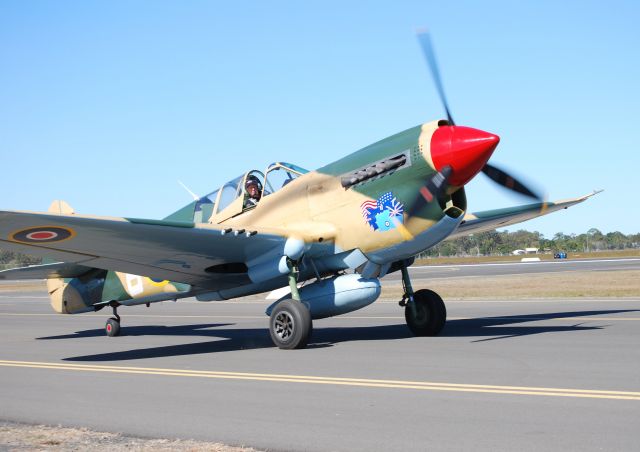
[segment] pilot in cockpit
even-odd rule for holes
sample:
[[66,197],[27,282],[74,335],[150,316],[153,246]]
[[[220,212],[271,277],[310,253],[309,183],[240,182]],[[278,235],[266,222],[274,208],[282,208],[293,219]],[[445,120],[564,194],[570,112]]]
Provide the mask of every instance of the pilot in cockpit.
[[247,179],[245,183],[245,199],[243,204],[243,208],[245,209],[253,207],[257,205],[261,198],[262,185],[257,177],[250,175]]

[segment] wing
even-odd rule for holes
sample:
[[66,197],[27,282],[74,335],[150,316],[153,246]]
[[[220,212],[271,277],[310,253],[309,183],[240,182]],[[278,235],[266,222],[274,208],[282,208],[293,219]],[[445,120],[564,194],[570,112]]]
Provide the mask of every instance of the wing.
[[[237,230],[224,230],[210,225],[181,222],[68,215],[28,212],[0,211],[0,248],[32,255],[47,257],[78,266],[114,270],[164,280],[169,280],[206,288],[220,288],[220,279],[232,284],[231,274],[236,273],[251,259],[271,252],[275,253],[284,246],[285,238],[277,233]],[[46,273],[47,269],[33,270],[34,274],[40,271]]]
[[475,233],[483,232],[495,229],[499,227],[503,227],[522,222],[554,212],[578,204],[600,192],[598,191],[581,197],[553,202],[539,203],[467,214],[456,231],[446,239],[451,239]]

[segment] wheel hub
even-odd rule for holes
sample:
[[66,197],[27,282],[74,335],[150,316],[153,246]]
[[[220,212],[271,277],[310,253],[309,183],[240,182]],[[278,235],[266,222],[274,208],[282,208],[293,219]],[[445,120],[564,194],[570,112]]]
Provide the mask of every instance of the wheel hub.
[[285,311],[284,311],[277,314],[275,318],[274,325],[274,331],[277,336],[282,340],[287,340],[292,336],[294,328],[294,320],[291,314]]
[[415,308],[415,322],[419,324],[426,324],[429,320],[429,316],[428,309],[421,303],[415,303],[414,310]]

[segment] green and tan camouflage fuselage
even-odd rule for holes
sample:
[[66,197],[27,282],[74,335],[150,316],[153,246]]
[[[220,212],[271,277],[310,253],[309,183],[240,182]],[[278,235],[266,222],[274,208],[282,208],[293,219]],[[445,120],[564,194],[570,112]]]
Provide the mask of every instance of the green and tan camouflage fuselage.
[[118,272],[105,270],[96,270],[82,276],[74,278],[53,278],[47,280],[47,288],[54,311],[63,314],[72,314],[93,311],[97,308],[114,303],[131,305],[148,303],[152,301],[162,301],[174,298],[178,298],[181,294],[188,293],[190,286],[185,284],[163,281],[155,281],[150,278]]
[[[387,231],[373,230],[363,219],[361,207],[365,201],[378,199],[383,193],[392,192],[403,205],[413,202],[426,179],[436,172],[431,161],[430,146],[431,136],[438,126],[437,120],[407,130],[364,148],[335,162],[301,176],[290,183],[286,188],[263,198],[256,208],[243,212],[240,198],[220,212],[215,212],[202,222],[216,225],[255,230],[261,232],[275,232],[288,231],[288,235],[300,238],[307,243],[334,242],[340,250],[358,249],[366,253],[389,247],[407,240],[407,231],[414,236],[426,230],[443,217],[443,206],[438,203],[430,203],[404,228],[394,228]],[[341,183],[341,177],[378,162],[403,154],[408,157],[406,165],[346,188]],[[182,221],[193,221],[195,214],[195,201],[167,219]],[[466,202],[463,195],[456,199],[463,211],[466,207]]]

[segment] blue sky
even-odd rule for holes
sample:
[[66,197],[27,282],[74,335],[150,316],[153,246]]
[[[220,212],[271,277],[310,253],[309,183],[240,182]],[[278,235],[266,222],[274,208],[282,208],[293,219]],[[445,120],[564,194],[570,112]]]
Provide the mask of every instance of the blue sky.
[[[80,214],[160,218],[190,201],[189,195],[177,184],[178,178],[201,195],[250,168],[262,169],[272,161],[283,160],[313,169],[387,136],[444,114],[415,37],[416,30],[427,25],[432,34],[450,106],[456,122],[499,134],[502,140],[491,161],[532,182],[553,200],[581,195],[600,188],[607,190],[583,205],[521,225],[551,237],[555,232],[580,233],[594,226],[605,232],[637,233],[640,229],[638,107],[640,103],[640,3],[632,1],[341,2],[85,1],[0,1],[0,155],[2,166],[0,209],[46,210],[52,199],[66,199]],[[470,212],[528,202],[504,192],[480,176],[467,186]]]

